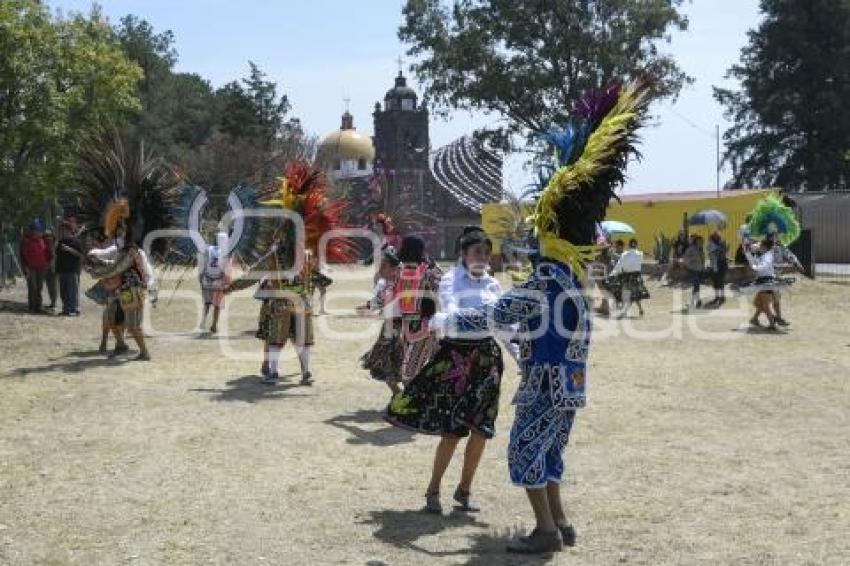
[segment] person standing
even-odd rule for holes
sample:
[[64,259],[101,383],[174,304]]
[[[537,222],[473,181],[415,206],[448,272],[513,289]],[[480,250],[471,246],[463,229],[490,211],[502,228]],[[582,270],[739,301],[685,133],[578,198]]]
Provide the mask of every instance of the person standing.
[[649,298],[649,293],[645,286],[641,273],[643,261],[643,253],[638,248],[638,241],[633,237],[629,242],[629,248],[620,257],[612,272],[612,276],[618,277],[622,295],[622,307],[618,318],[625,317],[633,303],[638,306],[640,316],[644,316],[644,312],[641,301]]
[[50,253],[50,260],[45,275],[45,284],[50,302],[47,309],[55,313],[58,291],[58,285],[56,268],[55,263],[56,259],[55,255],[56,247],[56,242],[54,233],[52,229],[47,228],[44,233],[44,238],[46,246]]
[[693,310],[701,307],[700,291],[701,283],[705,267],[705,258],[703,246],[703,239],[698,235],[692,234],[690,243],[681,260],[688,273],[688,279],[691,283],[692,289],[692,293],[689,306],[687,310]]
[[65,316],[79,316],[79,284],[83,253],[83,248],[79,241],[74,235],[71,228],[64,226],[56,250],[55,268],[58,279],[59,291],[62,303],[62,309],[61,314]]
[[728,262],[728,248],[719,231],[714,231],[709,238],[708,251],[708,255],[715,297],[708,305],[710,307],[721,307],[725,302],[725,283],[729,265]]
[[27,281],[28,301],[28,309],[30,313],[43,313],[42,294],[47,271],[52,258],[52,253],[43,237],[44,227],[40,219],[35,219],[31,224],[27,233],[21,241],[19,253],[21,260],[21,266]]
[[204,328],[211,306],[213,310],[213,317],[209,333],[216,334],[221,309],[223,305],[225,295],[224,291],[231,282],[231,264],[228,255],[228,233],[221,232],[216,235],[215,242],[207,247],[203,253],[200,261],[201,267],[199,275],[199,280],[203,298],[204,306],[200,328]]

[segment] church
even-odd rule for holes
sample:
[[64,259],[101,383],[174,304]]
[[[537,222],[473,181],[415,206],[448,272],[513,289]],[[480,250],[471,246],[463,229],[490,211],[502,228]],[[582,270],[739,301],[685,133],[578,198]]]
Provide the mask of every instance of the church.
[[503,200],[502,157],[469,136],[465,136],[443,147],[433,149],[430,143],[428,110],[400,71],[394,82],[394,86],[387,91],[382,102],[376,102],[373,114],[374,136],[370,137],[356,132],[352,115],[347,111],[343,115],[340,129],[327,135],[319,145],[317,159],[326,169],[343,196],[352,206],[352,224],[366,226],[380,213],[390,216],[402,232],[419,232],[427,240],[429,254],[438,259],[454,259],[457,254],[455,243],[463,227],[470,224],[481,225],[481,205]]

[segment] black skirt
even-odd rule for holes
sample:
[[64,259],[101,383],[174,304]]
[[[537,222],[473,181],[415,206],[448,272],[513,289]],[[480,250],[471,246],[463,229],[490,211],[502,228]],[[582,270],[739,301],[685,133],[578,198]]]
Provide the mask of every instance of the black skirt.
[[474,341],[446,340],[441,341],[437,352],[402,392],[394,396],[384,414],[385,419],[393,425],[425,434],[464,437],[472,430],[488,439],[495,435],[495,423],[498,413],[501,377],[504,367],[500,348],[492,338]]

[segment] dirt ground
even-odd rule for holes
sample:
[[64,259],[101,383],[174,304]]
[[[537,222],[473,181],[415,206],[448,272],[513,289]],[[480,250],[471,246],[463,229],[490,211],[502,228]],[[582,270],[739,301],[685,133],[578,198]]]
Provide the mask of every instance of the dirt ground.
[[[505,442],[514,412],[509,402],[519,380],[512,364],[505,373],[498,435],[487,448],[474,489],[485,510],[474,518],[450,513],[441,518],[420,513],[436,440],[393,429],[378,418],[389,392],[359,369],[358,358],[378,332],[376,321],[353,316],[353,306],[367,296],[370,275],[363,270],[350,282],[337,273],[329,306],[335,313],[316,320],[315,387],[298,387],[292,350],[283,363],[289,378],[274,388],[258,384],[260,343],[253,337],[258,306],[248,291],[232,299],[221,338],[197,335],[197,290],[188,279],[173,293],[174,282],[164,282],[159,306],[151,312],[153,362],[113,361],[97,353],[101,309],[84,299],[81,319],[27,315],[22,285],[0,295],[0,564],[357,564],[364,565],[445,564],[487,565],[543,563],[511,557],[502,552],[508,536],[531,525],[532,517],[522,492],[508,485]],[[746,329],[746,304],[733,301],[722,311],[683,316],[677,294],[653,284],[647,317],[616,322],[598,319],[591,359],[589,406],[579,414],[568,451],[567,501],[580,538],[577,546],[553,558],[553,564],[847,564],[850,558],[850,286],[802,280],[784,300],[791,330],[775,335]],[[446,508],[459,475],[459,457],[448,472],[443,491]]]

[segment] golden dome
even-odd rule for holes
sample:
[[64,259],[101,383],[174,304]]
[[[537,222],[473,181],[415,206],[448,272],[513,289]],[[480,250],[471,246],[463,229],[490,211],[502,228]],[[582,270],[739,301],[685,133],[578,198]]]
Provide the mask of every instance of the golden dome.
[[341,129],[331,133],[320,142],[318,149],[319,154],[329,159],[344,161],[365,159],[369,164],[373,161],[375,154],[374,145],[370,137],[357,133],[353,126],[353,121],[350,114],[343,115],[343,124]]

